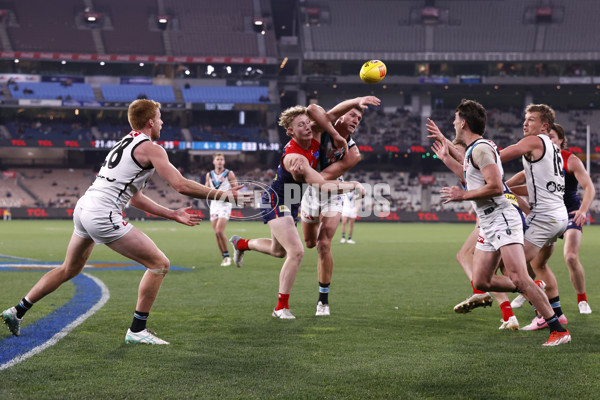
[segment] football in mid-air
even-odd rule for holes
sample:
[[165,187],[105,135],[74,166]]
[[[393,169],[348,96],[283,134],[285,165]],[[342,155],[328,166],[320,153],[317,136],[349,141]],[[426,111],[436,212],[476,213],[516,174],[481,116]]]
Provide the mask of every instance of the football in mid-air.
[[360,76],[361,80],[367,83],[371,84],[379,82],[385,77],[387,73],[387,69],[385,65],[382,61],[378,60],[371,60],[364,63],[360,71]]

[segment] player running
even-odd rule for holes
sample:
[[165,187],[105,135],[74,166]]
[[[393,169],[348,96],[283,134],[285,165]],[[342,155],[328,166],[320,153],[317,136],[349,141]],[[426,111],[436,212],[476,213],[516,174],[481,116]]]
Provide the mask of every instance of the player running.
[[[564,257],[570,273],[570,278],[577,295],[578,308],[581,314],[590,314],[592,311],[587,301],[585,282],[585,273],[579,258],[579,253],[582,237],[582,227],[587,218],[587,213],[596,193],[593,183],[581,160],[566,149],[567,143],[563,127],[556,122],[551,128],[549,136],[553,143],[560,148],[563,161],[563,168],[565,175],[565,188],[564,201],[569,217],[567,228],[563,235],[564,241]],[[547,263],[552,253],[553,247],[542,248],[539,255],[534,258],[531,263],[534,271],[543,268],[548,268]],[[582,201],[578,194],[578,183],[585,189]],[[521,295],[522,300],[517,297],[512,303],[520,307],[525,300]]]
[[143,194],[143,189],[155,171],[181,194],[200,199],[219,199],[244,203],[251,200],[251,193],[238,192],[241,186],[234,187],[225,192],[207,187],[183,177],[169,161],[166,150],[153,142],[159,139],[163,123],[160,111],[160,103],[146,99],[133,101],[128,108],[128,118],[132,131],[119,141],[108,154],[94,182],[79,200],[73,213],[74,230],[68,246],[65,259],[61,266],[46,273],[17,305],[2,312],[2,318],[13,335],[19,336],[22,320],[25,314],[35,303],[56,290],[64,283],[81,273],[96,244],[105,244],[114,251],[143,265],[146,269],[139,285],[137,302],[132,323],[125,336],[125,342],[164,345],[170,344],[145,327],[147,320],[164,278],[170,267],[169,260],[150,238],[123,218],[123,209],[128,204],[152,214],[190,226],[198,225],[200,219],[186,212],[190,207],[172,210],[157,204]]
[[[216,236],[217,244],[222,255],[222,259],[221,266],[226,267],[231,265],[231,258],[228,249],[228,242],[225,233],[226,225],[230,218],[232,207],[232,203],[214,200],[210,202],[210,218],[212,226]],[[222,190],[228,190],[233,186],[237,186],[237,181],[234,172],[225,168],[225,158],[223,153],[214,153],[213,160],[214,169],[206,174],[206,182],[209,187]]]
[[[551,332],[550,337],[544,346],[554,346],[569,342],[571,338],[569,332],[562,327],[543,292],[528,275],[523,247],[523,236],[521,219],[517,211],[503,194],[503,186],[502,182],[503,168],[497,148],[493,142],[483,139],[486,120],[486,111],[479,103],[469,100],[463,100],[456,109],[454,124],[457,139],[468,145],[463,164],[463,169],[467,190],[455,186],[441,188],[441,197],[445,202],[471,200],[480,222],[480,235],[477,242],[473,260],[473,284],[479,290],[506,292],[518,290],[525,293],[543,316]],[[506,276],[494,274],[500,258],[502,257]]]
[[[554,124],[555,114],[552,108],[543,104],[531,104],[526,109],[525,120],[523,124],[524,138],[517,143],[506,148],[500,152],[502,161],[506,162],[522,156],[524,168],[524,181],[517,175],[506,182],[511,187],[526,183],[528,199],[530,204],[531,211],[527,217],[527,230],[525,234],[524,250],[527,262],[531,262],[541,251],[551,254],[558,237],[563,234],[568,224],[568,214],[563,199],[565,183],[561,153],[559,147],[553,144],[549,137],[550,127]],[[562,311],[556,279],[552,271],[547,266],[542,265],[534,271],[535,275],[546,284],[546,294],[555,313],[563,324],[567,324],[567,319]],[[537,330],[547,327],[545,319],[538,315],[522,330]]]

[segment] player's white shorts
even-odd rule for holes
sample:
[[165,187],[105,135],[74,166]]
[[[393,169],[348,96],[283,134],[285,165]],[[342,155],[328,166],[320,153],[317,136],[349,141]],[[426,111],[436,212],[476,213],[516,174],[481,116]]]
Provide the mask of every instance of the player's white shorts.
[[354,219],[357,217],[357,208],[356,206],[352,207],[350,206],[346,206],[345,203],[342,209],[342,216],[345,217],[349,218]]
[[321,201],[319,191],[311,186],[309,186],[303,196],[301,203],[301,215],[302,221],[309,223],[318,223],[320,214],[326,217],[333,217],[337,214],[342,212],[343,204],[343,196],[340,194],[330,196]]
[[231,203],[219,201],[211,201],[210,206],[210,221],[213,221],[217,219],[222,218],[229,220],[230,218],[232,208],[233,204]]
[[85,239],[91,239],[97,244],[105,244],[110,243],[122,237],[132,229],[133,225],[128,222],[123,220],[122,213],[117,210],[100,207],[92,210],[82,208],[78,202],[73,213],[74,229],[74,233]]
[[568,214],[564,214],[564,219],[556,215],[538,214],[532,211],[527,217],[526,221],[527,225],[527,229],[525,233],[525,240],[533,244],[538,247],[550,246],[555,244],[559,236],[563,234],[567,227],[568,223]]
[[479,225],[480,231],[476,246],[477,249],[488,252],[494,252],[498,250],[503,246],[515,243],[523,244],[524,237],[521,217],[518,211],[511,205],[504,208],[499,208],[488,215],[481,216],[479,220]]

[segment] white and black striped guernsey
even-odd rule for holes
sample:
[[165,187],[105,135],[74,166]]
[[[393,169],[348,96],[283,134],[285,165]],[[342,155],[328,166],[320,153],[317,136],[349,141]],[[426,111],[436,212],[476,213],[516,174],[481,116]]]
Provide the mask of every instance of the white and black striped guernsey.
[[563,199],[565,184],[561,151],[551,140],[547,135],[541,134],[536,136],[542,141],[544,148],[544,153],[538,160],[530,160],[523,156],[523,163],[526,176],[526,181],[530,206],[532,211],[539,213],[546,213],[562,215],[567,214]]
[[98,173],[96,180],[88,189],[85,197],[89,197],[96,201],[108,207],[112,207],[116,206],[122,211],[131,198],[135,194],[145,187],[148,181],[155,171],[153,167],[145,168],[137,161],[133,155],[134,150],[142,143],[150,140],[150,138],[141,132],[133,130],[116,144],[108,154]]

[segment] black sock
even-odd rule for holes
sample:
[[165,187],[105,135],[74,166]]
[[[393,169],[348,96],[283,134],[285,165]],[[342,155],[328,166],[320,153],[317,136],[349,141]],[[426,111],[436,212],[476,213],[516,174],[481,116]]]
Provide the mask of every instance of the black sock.
[[557,297],[550,298],[549,301],[549,302],[557,317],[559,317],[563,314],[560,301],[559,296],[555,296]]
[[551,318],[546,320],[551,332],[554,331],[563,332],[567,331],[562,326],[558,320],[558,316],[556,314]]
[[351,240],[352,239],[352,235],[349,235],[348,238],[348,240]]
[[136,310],[134,314],[134,316],[132,324],[130,328],[131,331],[135,333],[138,332],[142,331],[146,328],[146,324],[149,313],[145,312],[140,312]]
[[229,252],[227,251],[222,254],[223,258],[228,257],[230,257]]
[[21,319],[24,315],[24,314],[34,305],[25,299],[27,298],[23,298],[17,306],[15,306],[17,312],[16,314],[17,318]]
[[323,304],[328,304],[328,296],[330,283],[323,283],[319,282],[319,297],[318,301],[319,301]]
[[342,233],[341,236],[343,238],[345,238],[345,233]]

